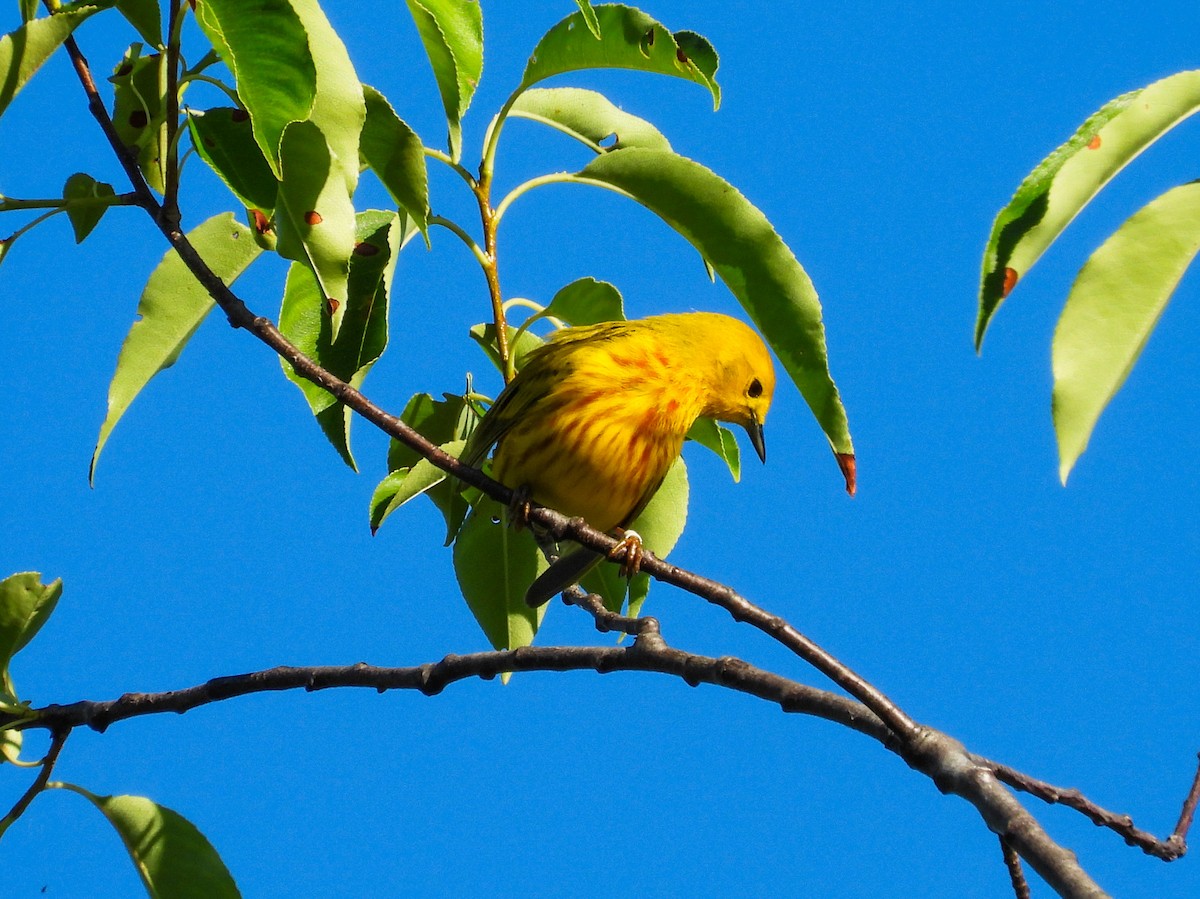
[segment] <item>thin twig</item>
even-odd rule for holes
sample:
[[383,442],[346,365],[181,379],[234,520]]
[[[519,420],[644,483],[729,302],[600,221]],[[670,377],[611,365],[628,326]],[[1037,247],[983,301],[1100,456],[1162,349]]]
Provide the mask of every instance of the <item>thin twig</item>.
[[564,603],[582,608],[592,615],[597,630],[602,633],[619,632],[635,637],[661,640],[661,630],[658,620],[652,617],[627,617],[611,611],[605,607],[601,598],[597,594],[588,593],[578,586],[572,586],[561,595]]
[[1000,835],[999,840],[1005,864],[1007,868],[1016,899],[1031,899],[1031,892],[1022,867],[1020,857],[1005,837]]
[[1091,801],[1077,789],[1060,787],[1038,779],[1003,764],[977,757],[978,763],[989,767],[999,780],[1013,788],[1029,794],[1049,804],[1060,804],[1080,813],[1096,824],[1117,833],[1128,845],[1139,848],[1148,855],[1167,861],[1173,861],[1183,856],[1187,850],[1186,838],[1200,795],[1200,769],[1199,767],[1184,801],[1178,824],[1170,836],[1164,839],[1135,826],[1130,815],[1112,812]]
[[71,731],[67,728],[52,729],[52,741],[48,753],[41,763],[41,769],[33,782],[27,790],[17,801],[9,812],[0,821],[0,838],[11,825],[21,816],[36,797],[45,789],[61,751]]

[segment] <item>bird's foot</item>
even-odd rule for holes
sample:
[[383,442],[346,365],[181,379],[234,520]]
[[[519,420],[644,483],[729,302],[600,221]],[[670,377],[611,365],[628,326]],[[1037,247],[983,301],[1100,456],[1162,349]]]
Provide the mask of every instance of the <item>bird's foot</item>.
[[529,525],[529,518],[531,498],[531,492],[528,485],[521,485],[515,489],[508,507],[510,521],[514,530],[519,531]]
[[628,579],[639,572],[645,552],[641,536],[635,531],[631,529],[617,529],[617,535],[621,538],[621,542],[609,552],[608,559],[622,563],[620,569],[622,576]]

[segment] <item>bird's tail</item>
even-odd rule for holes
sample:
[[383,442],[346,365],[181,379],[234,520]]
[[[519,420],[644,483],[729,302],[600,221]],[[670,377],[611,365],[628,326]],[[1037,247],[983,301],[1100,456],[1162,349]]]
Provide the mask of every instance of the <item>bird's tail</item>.
[[543,605],[559,593],[576,584],[590,571],[604,559],[603,555],[584,547],[578,547],[554,561],[531,585],[526,592],[525,599],[528,605],[535,608]]

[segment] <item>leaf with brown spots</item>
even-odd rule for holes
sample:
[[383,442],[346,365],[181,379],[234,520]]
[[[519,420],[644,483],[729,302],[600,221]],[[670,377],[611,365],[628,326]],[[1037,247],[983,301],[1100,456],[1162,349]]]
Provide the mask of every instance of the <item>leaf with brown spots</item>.
[[1044,252],[1108,181],[1145,149],[1186,118],[1200,110],[1200,70],[1181,72],[1113,99],[1087,118],[1070,139],[1052,152],[1022,182],[1011,200],[997,215],[986,245],[982,267],[975,344],[978,351],[990,322],[1019,277],[1025,277]]
[[[398,252],[416,232],[410,221],[391,212],[372,210],[357,215],[355,239],[357,248],[350,259],[346,303],[338,303],[343,326],[334,341],[328,298],[323,294],[311,272],[304,264],[294,263],[289,270],[279,320],[280,331],[307,356],[338,377],[358,388],[386,347],[388,339],[387,319],[391,288]],[[301,389],[326,437],[351,468],[356,468],[349,441],[350,410],[323,389],[296,374],[288,362],[280,360],[286,376]]]

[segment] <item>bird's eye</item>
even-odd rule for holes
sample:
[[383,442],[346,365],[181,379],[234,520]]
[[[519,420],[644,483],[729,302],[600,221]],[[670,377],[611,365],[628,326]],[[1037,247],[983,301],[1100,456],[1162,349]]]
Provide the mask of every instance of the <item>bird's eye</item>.
[[761,396],[763,392],[763,387],[759,379],[755,378],[751,382],[747,390],[747,395],[751,398],[757,398]]

